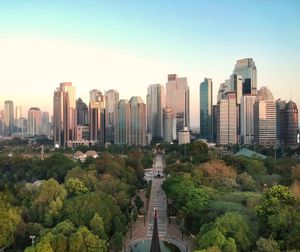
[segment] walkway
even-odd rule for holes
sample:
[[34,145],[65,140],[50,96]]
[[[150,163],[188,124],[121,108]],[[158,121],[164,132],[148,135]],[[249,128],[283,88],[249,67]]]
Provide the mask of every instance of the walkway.
[[175,244],[179,247],[181,251],[187,251],[185,243],[181,241],[181,233],[177,231],[176,225],[171,225],[171,227],[168,227],[167,208],[167,202],[165,193],[161,187],[165,179],[164,177],[156,177],[157,174],[163,175],[163,167],[164,169],[163,157],[161,154],[157,154],[154,161],[153,170],[154,176],[152,180],[152,185],[145,225],[144,227],[143,218],[139,218],[133,225],[133,229],[132,238],[128,237],[126,247],[126,251],[131,251],[132,246],[139,241],[147,240],[152,238],[153,225],[154,219],[154,208],[156,208],[158,212],[158,225],[159,237],[161,240],[165,240]]

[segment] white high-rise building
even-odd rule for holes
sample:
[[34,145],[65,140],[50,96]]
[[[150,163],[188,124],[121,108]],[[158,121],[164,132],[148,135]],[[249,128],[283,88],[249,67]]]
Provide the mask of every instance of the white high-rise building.
[[243,95],[248,94],[256,95],[257,91],[257,71],[255,63],[252,58],[247,58],[243,59],[237,60],[233,73],[242,76],[243,86]]
[[109,90],[105,92],[105,134],[106,142],[114,143],[115,137],[115,129],[116,125],[115,116],[116,118],[115,112],[117,108],[119,100],[119,95],[118,91],[114,90]]
[[[190,114],[189,93],[189,89],[186,76],[178,78],[176,74],[168,75],[168,81],[166,84],[166,106],[171,108],[173,115],[176,119],[176,123],[172,125],[176,127],[176,133],[180,130],[184,130],[184,127],[190,127]],[[173,134],[173,138],[177,138],[175,133],[175,137]]]
[[153,85],[149,85],[147,95],[147,132],[151,134],[151,137],[156,138],[163,138],[163,109],[165,106],[165,89],[163,85],[159,84],[151,84]]
[[163,138],[165,142],[171,143],[173,140],[172,134],[173,128],[173,123],[172,110],[168,107],[163,110]]
[[267,87],[261,87],[257,94],[254,105],[254,143],[258,145],[269,147],[274,146],[276,142],[277,131],[276,124],[276,104],[274,100],[273,95]]
[[226,93],[224,98],[220,99],[217,106],[217,144],[225,146],[226,145],[236,144],[237,142],[237,113],[236,96],[234,92],[229,92],[227,93]]
[[240,110],[240,114],[241,132],[241,136],[240,138],[242,143],[250,145],[253,144],[254,136],[254,122],[253,107],[255,100],[256,96],[254,95],[244,95],[241,99]]
[[42,118],[41,111],[40,109],[36,107],[31,107],[28,112],[27,127],[27,133],[31,135],[38,135],[42,133]]

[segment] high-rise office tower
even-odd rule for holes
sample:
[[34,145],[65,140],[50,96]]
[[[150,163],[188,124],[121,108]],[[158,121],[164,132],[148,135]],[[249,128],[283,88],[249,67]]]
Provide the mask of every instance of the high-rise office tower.
[[4,102],[4,134],[8,136],[12,135],[14,132],[14,108],[13,101],[8,100]]
[[274,101],[273,95],[267,87],[261,87],[257,94],[253,108],[254,112],[254,143],[260,145],[268,147],[274,146],[276,142],[276,105]]
[[213,88],[212,90],[213,85],[212,80],[208,78],[205,78],[203,82],[200,85],[200,136],[202,139],[206,139],[212,141],[213,139],[213,110],[212,112],[213,106],[212,104],[213,100]]
[[277,120],[277,140],[279,140],[281,145],[282,145],[289,148],[297,148],[297,142],[298,120],[298,109],[296,104],[292,101],[290,100],[287,104],[285,101],[277,100],[276,102],[277,114],[276,112]]
[[105,111],[104,102],[104,97],[101,91],[97,90],[92,90],[91,92],[90,90],[90,95],[89,114],[90,135],[90,140],[97,142],[102,145],[104,144],[105,136],[105,120],[104,115]]
[[241,101],[241,98],[243,94],[243,83],[242,76],[236,74],[232,74],[230,77],[230,92],[234,92],[236,95],[236,103],[239,105]]
[[277,142],[284,146],[285,142],[285,136],[284,138],[285,132],[285,113],[286,101],[284,100],[278,99],[276,102],[276,128]]
[[59,147],[63,147],[67,146],[68,142],[76,140],[77,117],[76,108],[76,102],[75,98],[76,94],[76,89],[73,87],[71,82],[65,82],[60,84],[60,88],[59,86],[54,93],[53,108],[53,124],[54,144]]
[[20,131],[21,126],[20,124],[20,120],[22,117],[22,107],[20,106],[16,106],[15,113],[15,121],[14,119],[15,130],[16,132],[20,132],[21,130]]
[[23,134],[28,133],[27,126],[27,119],[23,117],[21,117],[20,120],[20,126],[21,124],[20,132]]
[[105,128],[106,142],[114,143],[115,139],[116,116],[115,113],[117,112],[115,112],[118,105],[119,99],[119,95],[118,91],[114,90],[109,90],[105,92]]
[[255,64],[255,63],[252,58],[247,58],[243,59],[237,60],[233,73],[242,76],[243,84],[243,95],[247,94],[251,94],[256,95],[257,91],[257,70]]
[[130,117],[131,145],[136,146],[145,146],[146,144],[146,105],[143,101],[141,97],[137,96],[132,96],[129,102],[130,106]]
[[163,137],[163,109],[165,106],[165,89],[163,85],[159,84],[153,84],[148,86],[147,93],[147,132],[150,133],[153,138],[157,138],[162,139]]
[[87,125],[88,123],[88,106],[83,101],[81,98],[78,98],[76,101],[77,118],[77,124],[80,125]]
[[131,123],[130,105],[128,101],[129,100],[121,99],[118,104],[116,111],[116,123],[115,138],[115,142],[116,144],[125,145],[131,145],[131,129],[130,131]]
[[241,98],[240,111],[240,115],[241,135],[241,143],[249,145],[253,144],[254,134],[254,122],[253,107],[255,100],[256,96],[254,95],[245,95]]
[[163,111],[163,136],[164,142],[166,142],[171,143],[173,140],[172,132],[173,130],[173,123],[172,110],[170,108],[166,107]]
[[237,142],[237,115],[236,94],[233,92],[227,92],[224,97],[218,101],[217,108],[217,144],[225,146],[226,145],[236,144]]
[[285,124],[285,143],[287,147],[292,148],[297,148],[298,144],[297,143],[298,121],[298,109],[296,103],[292,102],[294,101],[289,101],[286,106],[285,111],[285,119],[286,117]]
[[28,113],[27,126],[27,130],[28,134],[33,135],[37,135],[41,134],[42,130],[42,120],[41,111],[40,109],[36,107],[33,107],[29,109]]
[[[176,131],[182,130],[186,127],[190,128],[190,114],[189,93],[189,89],[186,77],[179,77],[175,74],[169,74],[168,77],[168,81],[166,84],[166,106],[172,109],[173,117],[177,118],[176,119]],[[176,138],[176,136],[173,135],[173,138]]]
[[50,135],[51,133],[51,128],[50,119],[49,112],[42,112],[42,130],[41,130],[42,132],[41,133],[46,135]]

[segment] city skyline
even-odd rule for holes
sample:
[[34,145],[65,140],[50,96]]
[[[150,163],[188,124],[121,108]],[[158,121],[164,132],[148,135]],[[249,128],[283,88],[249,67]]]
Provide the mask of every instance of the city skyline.
[[[101,3],[90,1],[86,4],[66,1],[57,2],[19,1],[0,2],[0,51],[1,55],[0,66],[2,70],[0,77],[1,88],[0,99],[0,109],[3,109],[4,100],[13,100],[15,106],[21,106],[24,112],[35,106],[52,114],[52,100],[50,96],[59,83],[71,81],[77,89],[77,98],[81,97],[86,104],[88,100],[88,92],[93,89],[99,89],[102,93],[110,89],[117,89],[121,99],[140,95],[145,102],[148,84],[159,83],[165,85],[168,74],[176,73],[187,78],[190,89],[191,127],[199,127],[199,84],[205,78],[211,78],[214,84],[213,93],[217,94],[218,87],[233,70],[237,59],[254,58],[257,69],[257,89],[265,85],[273,92],[274,99],[291,100],[300,105],[300,87],[298,83],[300,79],[299,67],[300,53],[298,47],[300,43],[300,35],[298,29],[300,25],[299,9],[300,5],[299,1],[291,1],[287,4],[282,1],[274,1],[269,4],[254,1],[250,3],[234,1],[229,4],[192,1],[188,3],[167,1],[163,3],[146,2],[142,3],[134,1],[127,2]],[[184,12],[186,18],[177,18]],[[236,9],[244,9],[237,13]],[[215,94],[213,100],[216,105]]]

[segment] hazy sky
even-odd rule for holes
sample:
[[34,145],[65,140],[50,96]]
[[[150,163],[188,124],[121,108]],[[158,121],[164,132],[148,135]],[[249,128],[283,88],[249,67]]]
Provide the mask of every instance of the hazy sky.
[[0,108],[3,108],[4,99],[12,99],[15,105],[22,105],[24,116],[30,106],[37,106],[52,113],[53,92],[60,82],[72,81],[77,90],[77,97],[81,97],[88,103],[88,91],[95,88],[102,90],[117,89],[121,98],[129,98],[134,95],[140,95],[145,100],[147,85],[155,83],[165,84],[168,74],[176,73],[180,76],[188,78],[191,94],[191,125],[199,126],[199,84],[205,76],[213,79],[215,99],[219,84],[229,77],[232,72],[236,59],[251,57],[255,60],[258,73],[258,86],[268,86],[276,99],[280,97],[289,100],[291,96],[300,107],[300,0],[229,1],[178,0],[142,1],[120,1],[32,0],[0,0]]

